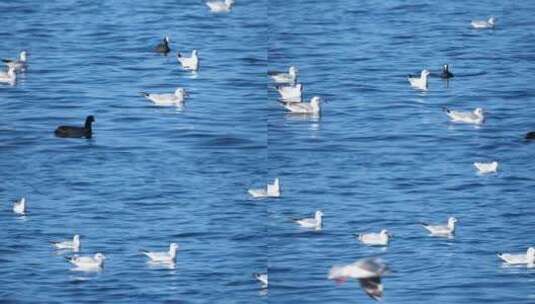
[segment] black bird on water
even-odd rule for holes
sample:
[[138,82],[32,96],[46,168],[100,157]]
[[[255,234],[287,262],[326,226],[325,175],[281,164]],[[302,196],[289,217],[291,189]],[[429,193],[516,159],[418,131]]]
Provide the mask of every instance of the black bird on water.
[[441,75],[441,78],[446,79],[452,78],[455,76],[449,71],[449,67],[446,63],[445,65],[444,63]]
[[57,137],[68,138],[84,138],[84,137],[88,139],[92,137],[92,123],[95,121],[94,116],[91,115],[86,118],[84,127],[70,126],[59,126],[54,132]]
[[528,132],[525,136],[525,139],[528,140],[535,140],[535,131],[530,131],[532,132]]
[[170,52],[169,42],[169,38],[170,37],[166,36],[164,38],[154,49],[155,52],[162,53],[166,55]]

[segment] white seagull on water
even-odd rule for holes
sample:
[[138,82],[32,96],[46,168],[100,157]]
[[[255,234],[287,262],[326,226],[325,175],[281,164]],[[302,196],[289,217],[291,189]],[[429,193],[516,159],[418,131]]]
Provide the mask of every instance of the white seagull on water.
[[527,264],[527,267],[531,268],[535,266],[535,248],[531,247],[529,247],[526,253],[515,254],[507,253],[498,253],[497,256],[507,264],[513,265],[526,264]]
[[24,71],[26,69],[27,63],[27,53],[26,51],[22,51],[19,56],[19,60],[9,59],[2,59],[2,60],[9,68],[13,68],[16,72]]
[[483,123],[485,119],[483,109],[481,108],[477,108],[472,112],[468,112],[454,111],[449,109],[445,107],[444,110],[447,116],[449,117],[452,122],[459,123],[474,124],[478,125]]
[[426,69],[424,69],[423,71],[422,69],[420,76],[410,75],[408,76],[408,80],[410,84],[413,88],[416,88],[422,90],[427,90],[428,86],[428,76],[430,75],[430,71]]
[[487,20],[475,20],[471,21],[471,26],[476,29],[483,29],[494,28],[496,24],[496,19],[495,17],[491,17]]
[[16,81],[17,76],[16,75],[15,68],[11,66],[8,66],[7,71],[0,71],[0,83],[8,84],[10,85],[14,85]]
[[259,189],[249,189],[248,192],[251,196],[255,198],[276,197],[280,197],[280,182],[279,178],[275,178],[273,184],[267,184],[267,186],[264,190],[263,188]]
[[454,234],[455,232],[455,224],[459,221],[454,217],[449,217],[448,222],[446,225],[430,225],[422,222],[422,226],[432,234],[430,235],[437,236],[450,236]]
[[206,4],[209,8],[211,12],[216,13],[227,13],[231,11],[232,7],[235,2],[234,0],[226,0],[222,1],[210,1],[206,2]]
[[197,50],[194,49],[190,57],[186,57],[179,52],[177,54],[177,59],[178,61],[181,65],[183,69],[190,71],[197,71],[199,68],[199,61],[198,54]]
[[151,262],[164,263],[175,263],[176,260],[177,250],[179,248],[178,244],[174,243],[171,243],[168,251],[160,252],[153,252],[142,250],[141,253],[145,255],[149,258]]
[[319,210],[317,210],[313,218],[306,218],[294,220],[294,222],[300,225],[301,227],[311,229],[318,231],[322,229],[322,222],[323,212]]
[[281,102],[285,108],[294,114],[304,114],[319,115],[321,110],[320,106],[321,100],[322,99],[318,96],[313,96],[315,97],[312,97],[309,103],[302,102],[298,102],[290,103]]
[[474,167],[478,170],[478,172],[482,174],[495,173],[497,172],[498,164],[497,160],[489,163],[477,162],[474,163]]
[[356,238],[361,242],[366,245],[373,246],[388,246],[391,235],[385,228],[378,233],[368,233],[356,234]]
[[26,200],[24,197],[19,200],[20,201],[15,201],[12,209],[15,214],[20,215],[25,215],[26,213]]
[[269,73],[274,82],[278,83],[293,84],[296,82],[297,78],[297,73],[298,71],[296,67],[290,65],[288,73],[284,72],[271,72]]
[[342,266],[334,266],[329,270],[328,279],[336,280],[339,283],[343,283],[349,278],[358,279],[362,288],[366,294],[375,300],[381,300],[383,296],[383,286],[381,282],[381,277],[390,272],[387,266],[380,258],[365,258],[348,265]]
[[290,85],[281,85],[276,87],[276,89],[280,95],[282,100],[285,102],[300,102],[302,101],[302,97],[303,85],[299,83],[298,84]]
[[66,260],[77,267],[75,270],[100,270],[103,268],[105,257],[102,253],[97,253],[93,256],[81,256],[75,255],[71,257],[66,257]]
[[173,94],[158,94],[142,92],[141,93],[145,98],[153,102],[154,104],[162,106],[182,106],[188,94],[183,88],[177,88]]
[[58,242],[51,242],[54,247],[59,250],[71,250],[74,252],[79,252],[81,246],[80,237],[78,234],[74,235],[72,240],[73,241],[69,240]]

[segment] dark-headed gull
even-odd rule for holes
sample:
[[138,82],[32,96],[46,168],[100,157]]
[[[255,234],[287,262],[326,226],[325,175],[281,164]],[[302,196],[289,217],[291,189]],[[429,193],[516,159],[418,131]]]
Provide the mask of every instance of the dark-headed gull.
[[340,283],[344,282],[349,278],[358,279],[362,288],[366,294],[375,300],[381,300],[383,296],[383,286],[381,282],[381,278],[384,274],[388,274],[389,269],[380,258],[365,258],[348,265],[342,266],[333,266],[330,270],[328,276],[329,279],[335,280]]
[[182,106],[185,100],[185,97],[188,96],[187,92],[182,88],[177,88],[173,94],[158,94],[142,92],[141,93],[145,98],[151,101],[156,105],[163,106]]
[[496,24],[496,19],[495,17],[491,17],[487,20],[475,20],[471,21],[471,26],[476,29],[483,29],[494,28]]
[[430,75],[430,71],[426,69],[424,69],[423,71],[422,69],[420,76],[412,75],[408,75],[408,80],[410,84],[413,88],[416,88],[422,90],[427,90],[428,86],[428,76]]
[[152,252],[144,250],[140,252],[145,255],[149,258],[151,262],[164,263],[175,263],[176,260],[177,250],[179,248],[178,244],[174,243],[171,243],[168,251],[158,252]]
[[66,260],[77,267],[77,270],[101,270],[104,264],[105,256],[101,253],[97,253],[93,256],[80,256],[76,255],[71,257],[66,257]]
[[227,13],[231,11],[232,7],[235,2],[234,0],[226,0],[222,1],[210,1],[206,2],[206,4],[209,8],[211,12],[216,13]]
[[424,228],[430,232],[432,236],[450,236],[454,234],[455,232],[455,224],[459,221],[454,217],[449,217],[448,219],[448,223],[445,225],[431,225],[424,223],[421,224]]
[[475,124],[478,125],[483,123],[485,119],[483,109],[481,108],[477,108],[472,112],[464,112],[451,110],[445,107],[444,111],[451,121],[457,123]]
[[199,61],[198,54],[197,50],[193,50],[191,55],[190,57],[186,57],[182,54],[178,52],[177,55],[177,59],[178,61],[181,65],[183,69],[190,71],[197,71],[199,68]]
[[57,242],[55,241],[51,242],[54,247],[59,250],[71,250],[74,252],[79,252],[81,246],[80,237],[78,234],[74,235],[72,240],[69,240]]
[[16,72],[24,71],[26,69],[27,63],[27,53],[26,51],[22,51],[19,56],[19,59],[2,59],[2,60],[9,68],[13,68]]
[[0,83],[8,84],[10,85],[14,85],[16,82],[17,77],[16,75],[15,68],[12,66],[8,66],[7,71],[0,71]]
[[264,272],[260,273],[254,273],[253,275],[260,284],[262,289],[268,288],[268,274],[267,272]]
[[91,115],[86,117],[85,123],[83,127],[73,126],[59,126],[54,132],[57,137],[68,138],[82,138],[84,137],[88,139],[92,137],[92,123],[95,121],[94,116]]
[[25,215],[26,213],[26,200],[24,197],[19,200],[20,201],[15,201],[12,208],[13,212],[18,215]]
[[298,71],[296,67],[292,66],[290,66],[288,72],[270,72],[269,74],[273,80],[274,82],[278,83],[293,84],[296,82],[297,78],[297,73]]
[[165,36],[164,38],[154,49],[155,52],[166,54],[171,51],[169,46],[170,40],[168,36]]
[[279,178],[275,178],[275,179],[272,185],[268,183],[266,188],[264,190],[263,188],[257,189],[249,189],[248,192],[251,196],[255,198],[276,197],[280,197],[280,183]]
[[507,264],[514,265],[523,264],[527,264],[528,267],[531,268],[535,266],[535,248],[531,247],[529,247],[526,253],[515,254],[507,253],[498,253],[497,256]]
[[474,163],[474,167],[478,170],[479,173],[484,174],[493,173],[497,172],[498,164],[497,160],[489,163],[477,162]]
[[313,218],[309,218],[297,219],[293,221],[298,224],[302,227],[304,228],[313,229],[318,231],[322,229],[322,218],[324,214],[321,210],[317,210]]
[[356,238],[362,243],[366,245],[373,246],[388,246],[391,235],[385,228],[378,233],[366,233],[356,234]]
[[297,114],[304,114],[319,115],[320,113],[321,108],[320,107],[321,99],[319,96],[315,96],[313,97],[312,97],[309,103],[302,102],[296,103],[286,103],[282,102],[283,106],[292,113]]

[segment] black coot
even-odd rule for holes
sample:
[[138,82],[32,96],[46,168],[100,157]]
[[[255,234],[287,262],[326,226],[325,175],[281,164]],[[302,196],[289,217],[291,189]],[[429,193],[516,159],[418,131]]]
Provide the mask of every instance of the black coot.
[[154,48],[155,52],[166,54],[170,52],[169,43],[169,39],[167,36]]
[[530,131],[532,132],[528,132],[525,136],[525,139],[530,140],[535,140],[535,131]]
[[441,78],[446,79],[452,78],[455,76],[449,71],[449,67],[446,63],[445,65],[443,65],[442,73],[441,74]]
[[87,116],[84,127],[68,126],[59,126],[54,132],[57,137],[70,138],[92,138],[92,123],[95,121],[94,116],[90,115],[91,116]]

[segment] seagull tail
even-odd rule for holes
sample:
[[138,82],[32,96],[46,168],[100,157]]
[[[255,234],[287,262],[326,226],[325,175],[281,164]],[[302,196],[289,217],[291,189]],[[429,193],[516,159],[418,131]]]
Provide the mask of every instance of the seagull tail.
[[176,54],[177,58],[181,58],[182,56],[180,52],[177,52],[177,56]]
[[423,222],[419,222],[418,224],[425,227],[428,226],[428,223]]
[[145,97],[148,97],[149,95],[149,93],[142,91],[141,90],[140,94]]
[[71,256],[66,256],[64,257],[66,261],[71,262],[73,257]]
[[451,112],[449,108],[445,107],[443,107],[443,111],[447,113],[450,113]]

